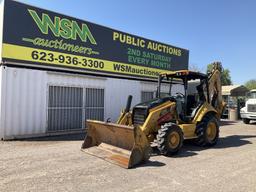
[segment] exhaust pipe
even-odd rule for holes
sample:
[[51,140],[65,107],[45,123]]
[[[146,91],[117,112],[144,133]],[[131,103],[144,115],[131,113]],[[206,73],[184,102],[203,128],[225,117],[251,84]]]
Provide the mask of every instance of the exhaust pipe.
[[124,112],[126,113],[130,111],[130,109],[132,101],[133,96],[131,95],[129,95],[127,99],[126,107]]

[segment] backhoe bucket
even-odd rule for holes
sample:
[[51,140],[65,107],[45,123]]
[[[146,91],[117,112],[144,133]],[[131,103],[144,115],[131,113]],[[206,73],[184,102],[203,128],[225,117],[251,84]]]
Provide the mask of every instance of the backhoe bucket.
[[86,125],[87,129],[87,133],[83,144],[82,145],[82,150],[87,153],[98,157],[110,162],[118,165],[125,168],[130,168],[140,163],[149,159],[150,151],[151,149],[148,142],[146,137],[139,127],[134,127],[116,124],[97,121],[88,120]]

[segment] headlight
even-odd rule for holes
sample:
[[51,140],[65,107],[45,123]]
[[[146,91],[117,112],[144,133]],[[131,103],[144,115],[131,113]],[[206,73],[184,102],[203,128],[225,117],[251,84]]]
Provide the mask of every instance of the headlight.
[[240,113],[245,113],[246,112],[245,107],[244,107],[240,109]]

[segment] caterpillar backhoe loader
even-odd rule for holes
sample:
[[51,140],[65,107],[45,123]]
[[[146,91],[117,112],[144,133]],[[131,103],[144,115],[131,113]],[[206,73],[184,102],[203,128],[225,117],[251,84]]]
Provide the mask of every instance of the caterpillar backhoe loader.
[[[199,146],[212,146],[217,143],[219,136],[219,120],[224,107],[221,95],[221,82],[220,77],[222,68],[220,62],[214,62],[212,71],[208,75],[197,72],[186,70],[175,71],[161,74],[159,76],[157,91],[157,97],[153,100],[135,105],[130,111],[131,99],[129,95],[126,109],[121,113],[120,117],[116,123],[104,122],[88,120],[86,125],[87,131],[85,139],[82,145],[82,150],[90,154],[101,158],[105,160],[119,165],[126,168],[130,168],[149,159],[151,151],[152,143],[156,145],[161,154],[166,155],[171,155],[177,153],[182,146],[183,141],[187,139],[193,139]],[[197,91],[197,95],[188,95],[188,82],[192,80],[198,80]],[[171,96],[173,83],[178,83],[184,85],[184,93],[177,93]],[[169,96],[161,97],[161,85],[168,83],[170,86]]]

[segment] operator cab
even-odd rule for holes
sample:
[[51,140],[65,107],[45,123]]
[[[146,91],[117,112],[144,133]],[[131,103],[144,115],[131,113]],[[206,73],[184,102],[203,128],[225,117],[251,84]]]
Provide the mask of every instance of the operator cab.
[[[208,78],[208,76],[202,73],[186,70],[181,70],[179,71],[172,72],[166,73],[164,73],[159,76],[158,84],[157,97],[161,99],[161,84],[164,83],[168,83],[170,88],[169,87],[169,91],[170,99],[174,99],[176,103],[176,110],[180,120],[183,122],[188,122],[192,120],[196,113],[198,109],[202,106],[205,101],[209,101]],[[184,90],[184,94],[180,92],[172,93],[172,85],[174,84],[178,84],[183,85]],[[188,91],[189,88],[191,88],[190,84],[194,85],[192,86],[195,90],[190,93]]]

